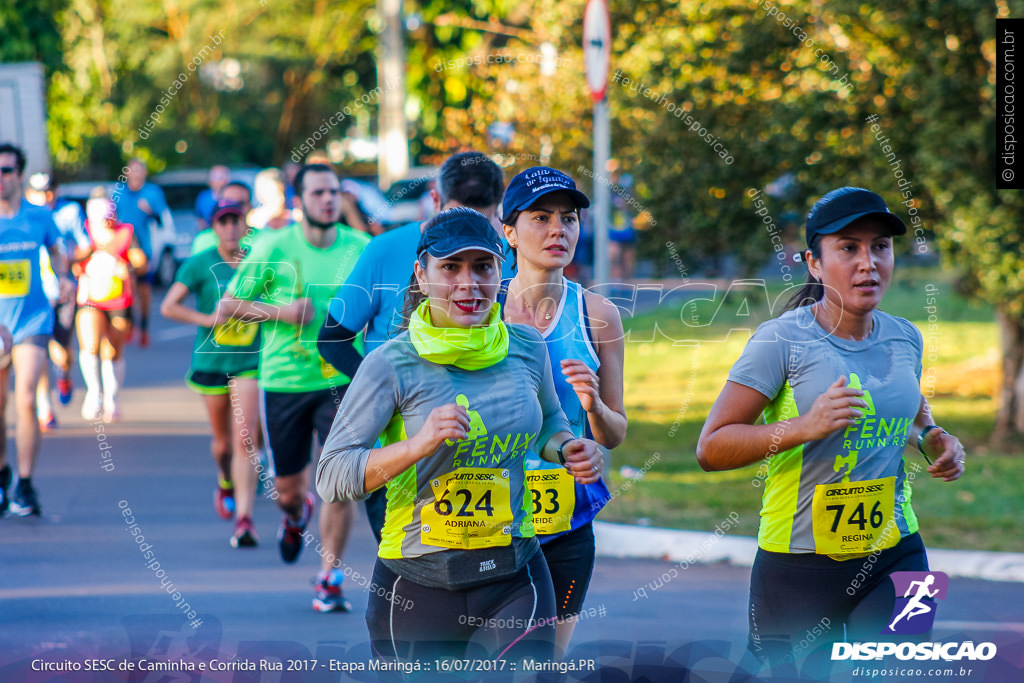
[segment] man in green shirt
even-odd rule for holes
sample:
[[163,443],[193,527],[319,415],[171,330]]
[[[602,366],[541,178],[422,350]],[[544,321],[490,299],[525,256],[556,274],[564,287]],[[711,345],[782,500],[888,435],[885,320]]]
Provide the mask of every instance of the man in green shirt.
[[[340,182],[330,166],[311,163],[301,168],[294,181],[296,199],[302,211],[302,222],[261,236],[240,265],[228,287],[228,298],[223,303],[232,317],[261,322],[262,337],[259,376],[262,393],[263,420],[276,473],[277,504],[286,514],[278,537],[282,559],[291,564],[312,538],[304,532],[312,514],[315,499],[310,491],[310,459],[313,431],[317,432],[318,454],[328,434],[349,379],[321,359],[316,343],[332,294],[347,277],[369,239],[364,233],[337,225],[341,209]],[[351,610],[341,593],[342,557],[355,509],[350,501],[323,504],[320,517],[321,544],[316,545],[321,555],[321,571],[317,578],[313,606],[316,611]]]

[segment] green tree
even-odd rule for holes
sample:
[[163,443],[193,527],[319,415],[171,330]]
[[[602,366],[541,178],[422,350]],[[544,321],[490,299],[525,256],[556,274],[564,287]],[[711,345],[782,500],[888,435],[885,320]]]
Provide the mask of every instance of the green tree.
[[[946,264],[962,273],[965,290],[995,305],[1003,332],[1005,367],[996,437],[1019,436],[1024,429],[1024,272],[1021,251],[1021,193],[994,190],[994,13],[968,0],[917,0],[895,4],[840,0],[824,3],[802,0],[786,3],[721,0],[711,3],[612,2],[613,70],[621,76],[609,86],[614,158],[635,177],[637,200],[657,223],[643,233],[641,248],[649,258],[666,261],[664,244],[671,239],[694,270],[730,254],[747,271],[770,260],[771,242],[747,195],[789,174],[792,192],[767,198],[771,215],[779,222],[784,214],[804,215],[816,196],[842,184],[875,188],[912,226],[911,238],[903,240],[905,257],[912,260],[939,247]],[[446,97],[439,106],[441,123],[429,143],[442,152],[469,146],[507,155],[512,171],[537,163],[549,163],[579,175],[591,166],[591,106],[583,84],[580,50],[583,1],[549,4],[533,0],[487,20],[489,38],[463,53],[462,66],[443,69]],[[560,62],[555,75],[541,76],[535,64],[489,64],[478,61],[489,54],[537,50],[545,41],[556,46]],[[489,126],[501,122],[516,130],[510,143],[489,135]],[[998,2],[998,16],[1021,15],[1022,3]],[[716,144],[727,148],[733,162],[720,158]]]

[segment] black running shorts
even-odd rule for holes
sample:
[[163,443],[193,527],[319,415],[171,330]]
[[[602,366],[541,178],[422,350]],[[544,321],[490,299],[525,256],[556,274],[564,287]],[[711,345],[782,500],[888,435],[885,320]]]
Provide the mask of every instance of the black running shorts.
[[265,432],[265,443],[273,460],[276,476],[298,475],[310,462],[313,435],[316,431],[318,450],[322,447],[329,433],[347,385],[337,388],[309,392],[277,392],[264,390],[261,394],[261,417]]

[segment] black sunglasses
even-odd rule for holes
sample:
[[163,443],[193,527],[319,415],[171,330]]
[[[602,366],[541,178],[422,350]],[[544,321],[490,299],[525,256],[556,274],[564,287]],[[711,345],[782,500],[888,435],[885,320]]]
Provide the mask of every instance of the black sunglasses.
[[19,170],[15,167],[8,166],[0,167],[0,174],[16,174]]

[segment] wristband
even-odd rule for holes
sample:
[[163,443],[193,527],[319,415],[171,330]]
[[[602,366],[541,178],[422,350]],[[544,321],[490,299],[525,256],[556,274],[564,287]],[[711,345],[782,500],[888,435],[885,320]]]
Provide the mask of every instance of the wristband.
[[923,448],[923,441],[926,436],[931,430],[936,429],[944,433],[947,433],[935,424],[931,424],[924,427],[919,434],[917,440],[917,446],[920,452],[925,455]]
[[577,439],[577,437],[570,437],[562,442],[558,447],[556,452],[558,458],[561,465],[565,466],[566,462],[564,458],[563,451],[564,446],[570,442]]

